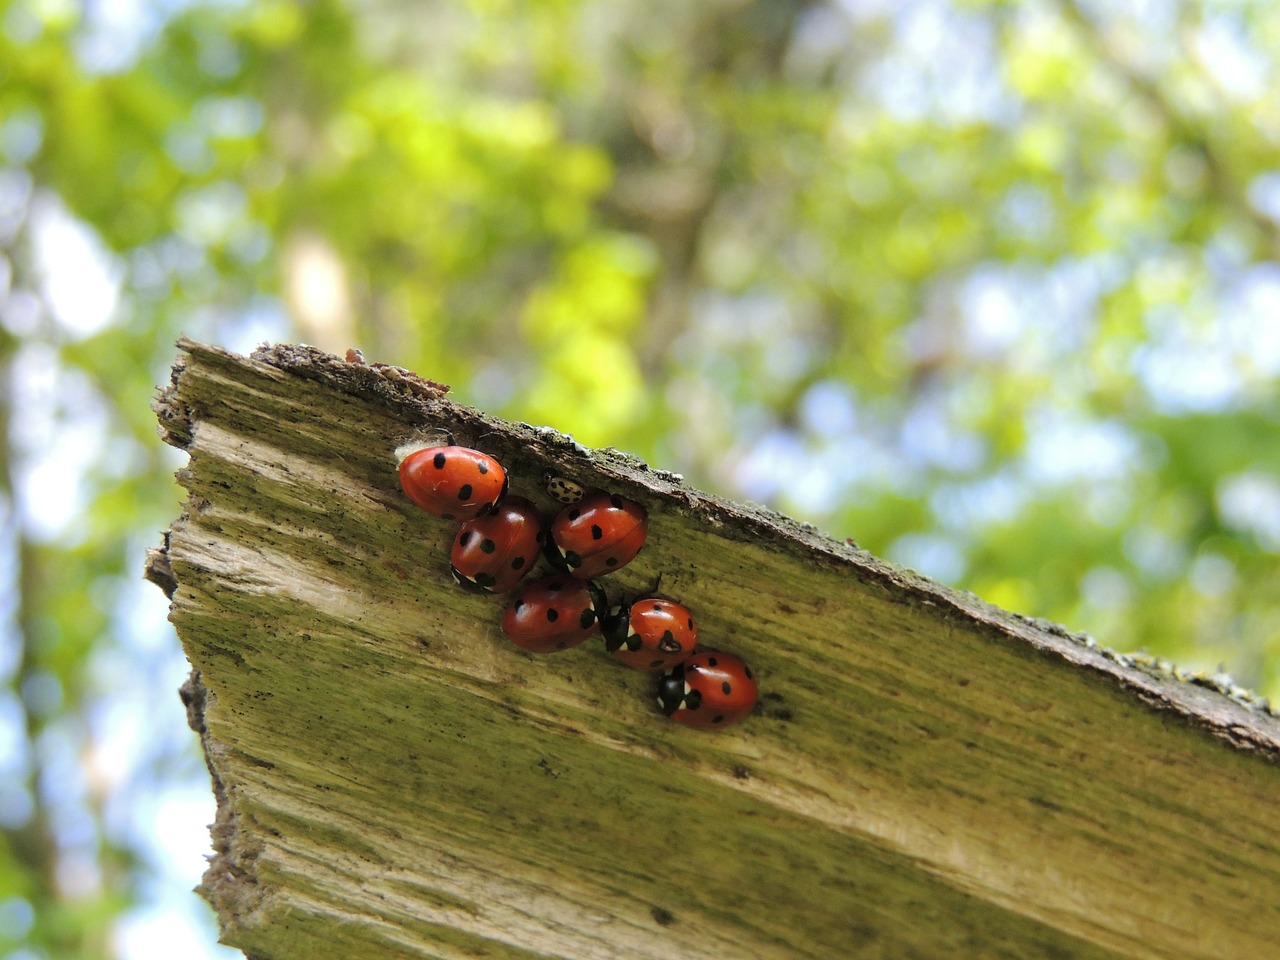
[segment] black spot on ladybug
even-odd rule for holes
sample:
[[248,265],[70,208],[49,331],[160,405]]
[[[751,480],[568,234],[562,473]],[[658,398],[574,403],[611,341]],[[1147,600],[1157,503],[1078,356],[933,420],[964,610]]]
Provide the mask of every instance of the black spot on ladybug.
[[676,917],[672,912],[662,907],[657,906],[653,906],[650,912],[654,921],[661,926],[668,926],[676,922]]
[[437,453],[433,458],[433,466],[437,469],[443,469],[446,463],[446,456],[442,453]]
[[727,696],[731,694],[731,686],[728,681],[724,681],[721,685],[722,692]]
[[474,531],[467,531],[462,533],[459,539],[459,544],[465,547],[474,536]]
[[696,690],[692,690],[685,696],[684,703],[685,708],[691,710],[696,710],[701,707],[702,699],[701,691]]
[[623,509],[623,504],[621,498],[614,494],[610,499],[611,508],[618,510]]
[[616,557],[608,557],[606,560],[606,566],[612,567],[617,565],[618,561]]
[[481,551],[487,554],[493,554],[496,550],[496,544],[492,539],[486,538],[481,541],[480,546]]
[[458,496],[458,500],[465,501],[471,498],[473,490],[472,486],[469,484],[465,484],[459,489]]
[[525,603],[522,599],[516,599],[514,602],[513,609],[518,611],[524,607]]
[[687,622],[687,626],[689,630],[694,630],[694,623],[692,618],[690,617]]
[[596,614],[593,608],[588,607],[582,611],[579,622],[582,629],[588,629],[596,620]]
[[568,551],[563,554],[563,563],[571,569],[575,569],[581,566],[583,561],[580,555],[573,551]]
[[591,530],[591,535],[593,540],[601,540],[603,537],[603,531],[601,527],[597,525],[592,525]]
[[558,620],[559,616],[558,610],[553,607],[547,610],[546,615],[547,622],[554,622]]
[[520,556],[513,559],[511,563],[512,569],[519,570],[523,568],[526,562],[524,557]]
[[712,720],[712,724],[717,724],[721,723],[724,719],[724,715],[716,715]]
[[486,463],[482,461],[477,462],[477,467],[480,474],[484,475],[488,473],[488,468]]
[[565,649],[567,642],[562,640],[557,642],[556,647],[559,651]]
[[748,679],[753,679],[753,673],[749,667],[744,666],[744,673]]
[[717,666],[717,659],[713,656],[707,658],[707,665],[711,667]]
[[575,508],[569,511],[567,515],[570,521],[575,521],[579,518],[580,514],[579,509]]

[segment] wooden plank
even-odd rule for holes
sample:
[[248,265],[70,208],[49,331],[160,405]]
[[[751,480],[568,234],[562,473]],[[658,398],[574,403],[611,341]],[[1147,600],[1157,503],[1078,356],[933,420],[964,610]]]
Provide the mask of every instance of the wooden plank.
[[[149,575],[172,592],[172,618],[196,671],[186,691],[220,797],[217,854],[201,887],[220,915],[226,941],[259,958],[590,958],[1223,957],[1271,955],[1280,921],[1280,722],[1261,705],[1110,654],[1061,628],[1016,617],[918,577],[779,515],[715,499],[617,452],[585,450],[553,431],[497,421],[446,401],[434,386],[395,369],[353,364],[301,347],[276,347],[246,359],[189,341],[158,407],[164,437],[188,450],[188,508],[152,561]],[[441,428],[500,457],[516,491],[552,508],[539,479],[546,470],[644,501],[651,515],[649,546],[632,565],[603,581],[612,596],[653,583],[694,610],[705,641],[743,654],[762,680],[762,708],[739,727],[708,734],[673,725],[653,706],[652,679],[614,665],[595,644],[551,656],[528,655],[506,642],[497,626],[502,600],[459,592],[447,574],[453,527],[412,507],[398,490],[393,449],[419,431]]]

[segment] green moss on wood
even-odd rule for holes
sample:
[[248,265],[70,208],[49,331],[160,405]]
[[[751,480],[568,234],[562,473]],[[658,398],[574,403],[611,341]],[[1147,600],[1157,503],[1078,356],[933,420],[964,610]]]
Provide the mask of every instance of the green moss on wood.
[[[763,511],[719,503],[621,455],[584,452],[560,438],[484,418],[442,400],[435,390],[303,350],[278,348],[256,363],[188,343],[189,358],[159,408],[170,437],[190,450],[188,514],[172,530],[173,619],[208,694],[202,719],[211,766],[224,797],[219,856],[204,884],[230,941],[261,957],[1120,957],[1264,956],[1280,920],[1280,769],[1276,720],[1207,691],[1123,667],[1070,638],[955,594]],[[694,609],[705,641],[744,654],[762,680],[762,706],[746,724],[712,735],[669,724],[652,703],[651,679],[615,666],[596,645],[538,658],[510,646],[497,628],[501,599],[458,592],[446,570],[452,526],[415,510],[397,490],[393,449],[418,430],[442,427],[499,455],[513,476],[513,490],[553,508],[538,479],[547,469],[641,499],[651,510],[650,544],[635,563],[606,581],[612,593],[641,589],[662,573],[662,589]]]

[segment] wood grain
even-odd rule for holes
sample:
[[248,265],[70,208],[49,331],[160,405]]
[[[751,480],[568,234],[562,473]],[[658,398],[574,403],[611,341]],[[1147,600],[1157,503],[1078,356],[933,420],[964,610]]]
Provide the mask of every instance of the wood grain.
[[[217,851],[201,889],[220,915],[225,940],[257,958],[752,958],[1078,957],[1213,958],[1271,956],[1280,920],[1280,722],[1260,705],[1111,654],[1066,630],[999,611],[765,510],[718,500],[616,451],[588,451],[555,432],[491,419],[447,401],[438,386],[391,367],[351,364],[303,347],[273,347],[247,359],[184,340],[184,355],[156,404],[163,436],[191,454],[179,478],[191,496],[148,574],[172,594],[172,617],[195,671],[185,693],[220,799]],[[415,435],[440,428],[499,457],[518,492],[554,510],[539,481],[545,470],[643,501],[651,513],[649,545],[630,567],[602,581],[612,597],[652,583],[694,610],[704,643],[741,653],[761,678],[762,706],[744,725],[710,734],[673,725],[655,709],[651,679],[613,664],[597,643],[546,657],[519,652],[497,630],[502,599],[459,592],[446,569],[453,526],[416,510],[398,490],[393,449]]]

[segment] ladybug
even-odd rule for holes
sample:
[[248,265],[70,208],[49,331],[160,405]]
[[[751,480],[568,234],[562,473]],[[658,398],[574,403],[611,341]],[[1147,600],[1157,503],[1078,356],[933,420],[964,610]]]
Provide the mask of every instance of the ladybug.
[[738,656],[718,651],[706,651],[695,654],[663,676],[659,683],[658,702],[661,708],[672,720],[694,728],[711,729],[726,727],[742,720],[752,712],[758,699],[758,687],[749,667]]
[[545,472],[543,476],[546,492],[554,499],[562,503],[569,504],[575,503],[582,499],[585,489],[580,485],[566,478],[553,475],[549,472]]
[[513,643],[525,650],[542,653],[555,652],[576,646],[600,630],[600,615],[607,607],[606,595],[594,582],[577,580],[561,574],[556,574],[528,585],[515,596],[505,611],[501,626]]
[[533,569],[542,550],[545,537],[543,520],[535,504],[520,496],[508,496],[495,508],[495,512],[477,517],[462,524],[454,541],[451,554],[451,571],[456,581],[464,587],[503,594],[514,588],[519,581]]
[[612,609],[602,625],[606,648],[619,662],[636,669],[652,671],[667,669],[686,660],[693,654],[697,639],[697,629],[690,611],[682,605],[665,599],[649,598],[626,603]]
[[459,446],[441,446],[416,449],[409,453],[399,462],[399,474],[401,485],[407,496],[417,505],[428,512],[447,520],[470,520],[493,509],[506,493],[508,482],[505,470],[495,459],[477,450]]
[[648,527],[647,512],[642,505],[615,494],[597,490],[589,493],[577,503],[565,508],[553,521],[547,553],[552,563],[580,579],[590,579],[618,570],[634,559],[644,544]]

